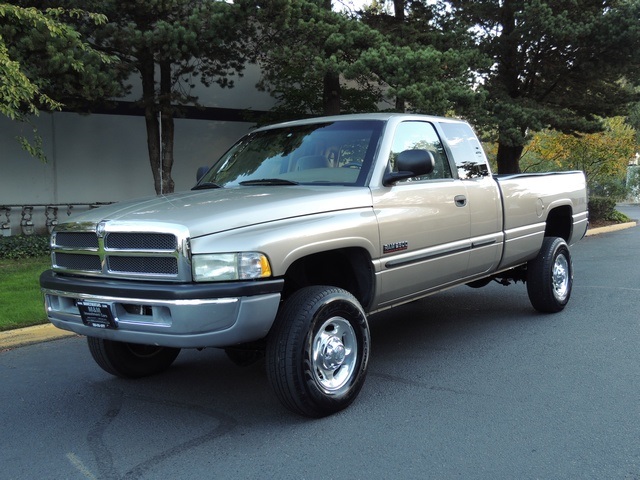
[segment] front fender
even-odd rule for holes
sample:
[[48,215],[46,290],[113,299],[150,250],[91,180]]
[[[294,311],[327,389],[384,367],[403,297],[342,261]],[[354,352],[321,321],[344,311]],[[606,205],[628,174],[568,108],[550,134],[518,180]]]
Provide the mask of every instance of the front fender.
[[270,261],[274,277],[283,276],[291,265],[297,260],[306,256],[327,251],[345,248],[358,247],[367,251],[372,259],[378,258],[381,250],[376,216],[371,208],[359,208],[357,209],[330,212],[280,220],[219,233],[192,239],[191,249],[193,254],[200,254],[222,252],[257,251],[266,254]]

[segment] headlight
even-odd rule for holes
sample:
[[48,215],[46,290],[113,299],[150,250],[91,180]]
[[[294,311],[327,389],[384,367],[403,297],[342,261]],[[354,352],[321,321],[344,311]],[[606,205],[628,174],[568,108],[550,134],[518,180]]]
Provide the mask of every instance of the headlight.
[[241,252],[239,253],[231,253],[209,254],[201,255],[197,254],[192,256],[192,270],[194,280],[199,282],[210,281],[221,281],[244,280],[263,278],[271,276],[271,270],[269,262],[267,258],[264,254],[257,252]]

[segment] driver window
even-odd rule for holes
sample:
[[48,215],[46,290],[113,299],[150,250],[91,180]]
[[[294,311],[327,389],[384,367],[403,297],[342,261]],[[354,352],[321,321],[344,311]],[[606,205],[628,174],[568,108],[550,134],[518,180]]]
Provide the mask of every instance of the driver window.
[[389,160],[389,166],[392,172],[397,172],[396,161],[398,154],[405,150],[416,149],[428,150],[433,154],[435,161],[435,167],[432,173],[400,181],[400,183],[439,179],[447,179],[452,178],[451,169],[441,142],[434,128],[429,122],[409,121],[400,124],[397,128],[394,137]]

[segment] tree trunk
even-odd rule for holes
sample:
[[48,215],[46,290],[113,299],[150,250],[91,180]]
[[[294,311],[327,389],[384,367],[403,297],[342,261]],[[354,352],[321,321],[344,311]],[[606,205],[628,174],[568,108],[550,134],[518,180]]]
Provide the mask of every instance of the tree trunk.
[[[406,4],[406,0],[393,0],[394,8],[394,16],[398,29],[397,34],[399,38],[403,38],[404,36],[405,10]],[[406,102],[404,98],[400,96],[396,96],[395,105],[395,111],[402,113],[406,112]],[[404,40],[402,42],[404,45]]]
[[[336,115],[340,114],[340,106],[341,90],[339,74],[329,71],[325,73],[323,80],[323,95],[322,99],[323,103],[323,113],[326,115]],[[328,11],[332,11],[332,0],[322,0],[322,7]]]
[[[518,57],[520,47],[517,42],[517,38],[514,34],[516,27],[516,18],[513,1],[505,0],[502,4],[500,19],[502,27],[499,46],[501,60],[498,64],[498,73],[499,83],[504,86],[506,93],[510,98],[515,99],[520,97]],[[498,173],[505,174],[520,173],[519,160],[525,145],[513,146],[514,140],[512,136],[507,142],[506,133],[500,132],[499,136],[497,157]],[[521,128],[522,139],[526,132],[526,128]]]
[[174,149],[174,126],[173,109],[171,103],[171,64],[167,60],[160,63],[160,72],[161,76],[160,87],[161,129],[162,139],[161,140],[162,145],[161,166],[161,171],[162,175],[161,182],[162,189],[160,193],[165,194],[173,193],[175,188],[174,182],[172,178],[172,169],[174,161],[173,151]]
[[150,164],[153,176],[155,193],[159,195],[161,191],[161,176],[159,172],[160,168],[160,129],[154,105],[147,105],[145,108],[145,117],[147,136],[147,144]]
[[404,23],[405,19],[405,14],[406,0],[393,0],[394,8],[394,16],[396,20],[400,23]]
[[340,114],[340,91],[341,89],[339,75],[332,72],[327,72],[324,77],[323,103],[324,115],[336,115]]
[[500,142],[498,146],[497,158],[498,174],[507,174],[520,173],[519,161],[524,148],[524,146],[508,146]]
[[155,64],[151,55],[145,56],[141,55],[140,62],[140,70],[143,92],[143,99],[147,137],[147,144],[150,164],[154,181],[154,188],[157,195],[161,194],[162,190],[162,186],[160,170],[161,161],[160,126],[157,116],[157,110],[155,98]]

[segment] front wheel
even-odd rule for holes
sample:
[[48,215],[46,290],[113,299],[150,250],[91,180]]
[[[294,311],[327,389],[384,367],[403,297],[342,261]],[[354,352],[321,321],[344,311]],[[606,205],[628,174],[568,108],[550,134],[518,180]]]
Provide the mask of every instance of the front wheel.
[[527,269],[527,292],[532,305],[536,310],[546,313],[553,313],[561,311],[567,304],[571,295],[573,280],[572,262],[568,246],[562,238],[556,237],[545,237],[540,252],[536,258],[528,262]]
[[163,372],[170,367],[180,352],[180,348],[173,348],[120,342],[92,337],[87,337],[89,349],[93,358],[102,369],[113,375],[124,378],[139,378]]
[[322,417],[344,409],[355,400],[365,381],[370,347],[370,335],[366,316],[358,301],[348,292],[340,288],[323,286],[312,286],[297,291],[285,302],[278,315],[268,339],[266,355],[268,377],[274,391],[284,406],[295,413],[311,417]]

